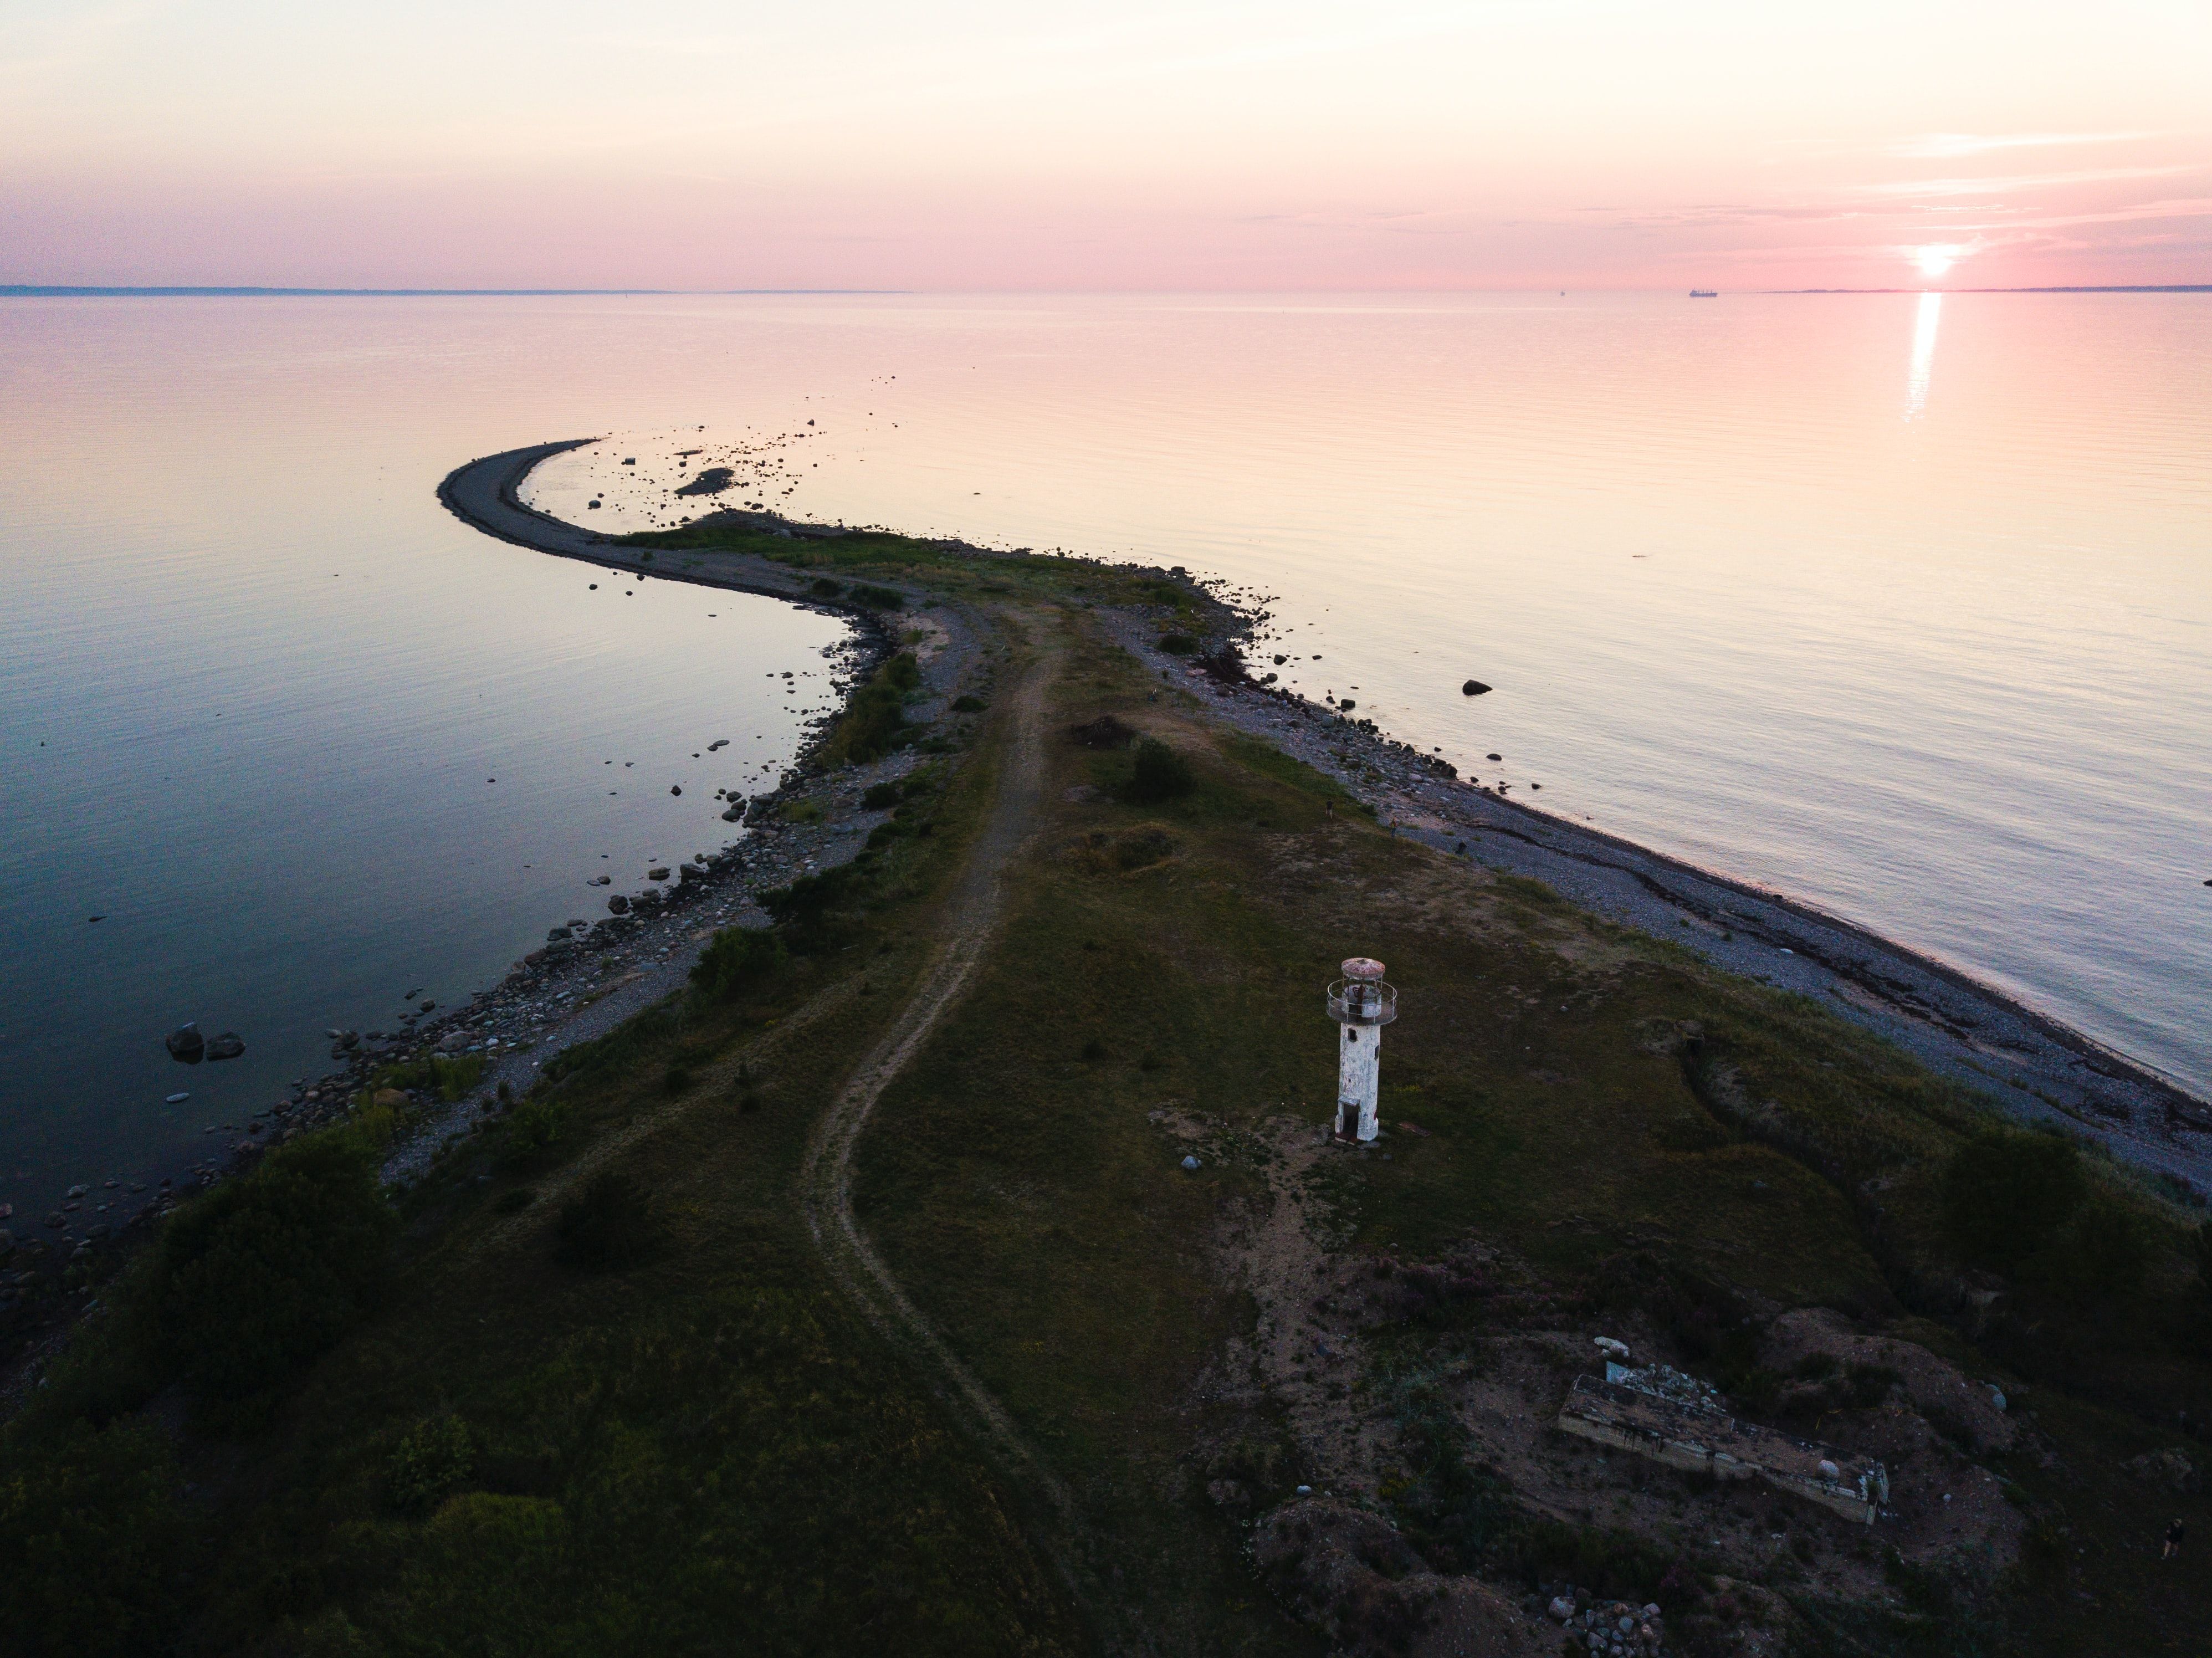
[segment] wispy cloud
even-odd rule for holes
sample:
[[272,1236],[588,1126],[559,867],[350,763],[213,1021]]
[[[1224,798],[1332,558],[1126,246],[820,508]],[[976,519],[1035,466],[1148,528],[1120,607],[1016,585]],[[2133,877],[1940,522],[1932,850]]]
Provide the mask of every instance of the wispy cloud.
[[1992,177],[1960,177],[1899,180],[1856,186],[1857,194],[1889,197],[1959,195],[2021,191],[2068,185],[2198,173],[2208,170],[2203,163],[2192,162],[2160,166],[2130,167]]
[[2009,149],[2121,143],[2152,138],[2160,135],[2149,130],[2092,132],[2039,132],[2002,134],[1929,133],[1906,139],[1892,147],[1888,153],[1903,158],[1928,159],[1958,157]]

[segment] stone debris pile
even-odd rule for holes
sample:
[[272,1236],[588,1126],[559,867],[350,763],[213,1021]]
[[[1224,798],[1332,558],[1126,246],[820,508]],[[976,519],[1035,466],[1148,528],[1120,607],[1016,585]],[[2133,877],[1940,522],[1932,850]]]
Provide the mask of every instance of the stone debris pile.
[[1575,1378],[1556,1424],[1565,1433],[1674,1467],[1729,1479],[1757,1479],[1862,1523],[1873,1524],[1890,1499],[1887,1471],[1881,1461],[1736,1419],[1723,1409],[1718,1394],[1706,1383],[1662,1364],[1638,1369],[1608,1358],[1605,1379],[1586,1375]]
[[1563,1591],[1554,1595],[1546,1610],[1547,1617],[1566,1630],[1565,1649],[1570,1651],[1581,1650],[1610,1658],[1645,1658],[1666,1652],[1661,1606],[1652,1603],[1639,1606],[1621,1601],[1597,1602],[1583,1591]]

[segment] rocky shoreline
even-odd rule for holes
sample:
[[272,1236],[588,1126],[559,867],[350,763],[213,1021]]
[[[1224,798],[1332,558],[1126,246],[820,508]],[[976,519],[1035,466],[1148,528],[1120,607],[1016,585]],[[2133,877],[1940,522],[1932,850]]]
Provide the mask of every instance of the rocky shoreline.
[[2200,1205],[2212,1190],[2212,1104],[1957,969],[1783,895],[1772,894],[1511,800],[1498,785],[1462,779],[1448,762],[1391,738],[1374,725],[1252,677],[1237,648],[1195,658],[1163,651],[1149,618],[1131,615],[1108,620],[1115,638],[1165,679],[1202,698],[1219,717],[1335,778],[1395,831],[1506,873],[1541,881],[1574,904],[1678,944],[1720,968],[1808,996],[1902,1047],[1930,1068],[1984,1092],[2020,1121],[2055,1124],[2165,1178],[2177,1197]]

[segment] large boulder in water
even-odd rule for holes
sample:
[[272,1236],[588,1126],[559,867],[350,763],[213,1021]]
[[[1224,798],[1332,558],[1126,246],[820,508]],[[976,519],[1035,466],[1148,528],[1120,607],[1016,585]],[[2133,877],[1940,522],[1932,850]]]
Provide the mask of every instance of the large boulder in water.
[[223,1032],[209,1040],[206,1045],[204,1057],[210,1061],[225,1060],[242,1056],[245,1051],[245,1045],[241,1038],[234,1032]]
[[206,1046],[205,1039],[194,1023],[187,1023],[167,1035],[164,1042],[172,1058],[184,1063],[197,1064],[204,1058]]
[[1470,697],[1486,694],[1492,690],[1492,687],[1478,680],[1470,678],[1462,684],[1462,694]]
[[630,901],[625,895],[615,894],[610,896],[607,902],[607,908],[611,914],[618,915],[626,914],[630,908]]

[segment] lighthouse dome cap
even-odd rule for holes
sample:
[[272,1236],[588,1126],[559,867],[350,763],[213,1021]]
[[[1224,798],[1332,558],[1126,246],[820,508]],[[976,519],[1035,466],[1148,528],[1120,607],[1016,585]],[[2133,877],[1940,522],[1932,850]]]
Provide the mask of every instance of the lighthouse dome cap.
[[1380,981],[1385,973],[1384,965],[1380,962],[1368,957],[1352,957],[1341,962],[1340,969],[1346,978],[1357,981]]

